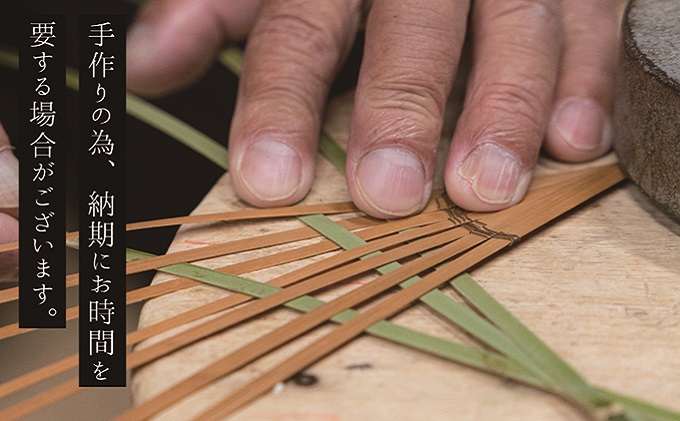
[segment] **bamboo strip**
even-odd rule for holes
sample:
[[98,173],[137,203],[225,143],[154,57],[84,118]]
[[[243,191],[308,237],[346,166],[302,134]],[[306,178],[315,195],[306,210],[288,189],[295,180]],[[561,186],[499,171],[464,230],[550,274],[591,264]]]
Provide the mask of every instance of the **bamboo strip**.
[[[352,307],[445,260],[485,240],[474,236],[466,236],[461,239],[422,256],[379,278],[331,301],[297,318],[291,322],[265,335],[218,360],[187,379],[168,389],[151,399],[131,409],[118,419],[133,420],[145,420],[177,402],[177,396],[187,396],[223,376],[228,374],[305,332],[323,323],[334,316]],[[505,240],[504,246],[508,244]]]
[[[8,302],[15,301],[18,299],[18,287],[12,287],[0,291],[0,304]],[[74,286],[78,284],[78,274],[71,274],[66,276],[66,288]]]
[[592,411],[603,403],[593,387],[575,370],[546,345],[488,293],[483,290],[470,276],[460,276],[449,283],[482,314],[506,334],[508,338],[524,351],[538,367],[538,371],[545,374],[557,388],[556,391],[575,401],[588,411]]
[[[224,298],[137,331],[128,335],[128,345],[132,345],[154,336],[188,323],[246,302],[253,297],[241,294],[233,294]],[[337,249],[336,245],[329,240],[324,241],[292,250],[285,251],[274,256],[287,255],[285,260],[279,259],[274,263],[269,262],[273,256],[267,256],[223,267],[217,270],[222,272],[236,274],[246,273],[254,270],[308,257]],[[427,225],[437,220],[431,215],[416,218],[399,220],[382,225],[365,229],[357,234],[364,240],[370,240],[402,230],[412,228],[418,224],[423,224]],[[271,286],[284,287],[303,277],[290,273],[285,276],[278,277],[268,282]],[[299,270],[300,275],[307,271],[307,276],[312,276],[329,265],[329,258],[316,265],[309,265]]]
[[[614,176],[615,179],[617,176]],[[611,181],[611,176],[610,179],[609,181]],[[615,170],[614,172],[616,172]],[[619,172],[620,172],[620,171],[619,170]],[[521,215],[520,214],[520,216],[521,216]]]
[[[127,345],[133,345],[151,337],[165,332],[187,323],[191,322],[248,301],[251,297],[240,294],[234,294],[224,298],[179,315],[143,329],[138,330],[127,335]],[[332,242],[324,239],[324,241],[273,255],[225,266],[217,270],[224,272],[238,274],[318,254],[339,248]],[[400,231],[420,226],[431,226],[445,215],[443,212],[433,212],[370,227],[358,232],[358,236],[363,240],[370,240]],[[16,392],[76,366],[78,359],[64,359],[15,379],[0,386],[0,398]],[[128,304],[132,302],[131,297],[134,293],[135,299],[146,299],[164,292],[171,292],[181,288],[200,284],[200,282],[191,280],[187,278],[180,278],[135,290],[128,293]],[[295,277],[280,277],[271,281],[270,285],[285,287],[294,281]],[[319,262],[317,271],[329,264],[328,260]],[[137,292],[141,290],[147,290],[144,294]],[[442,223],[451,226],[450,221]],[[309,272],[309,267],[304,267],[305,271]],[[299,251],[304,252],[300,256]]]
[[[188,250],[187,252],[194,250],[198,259],[206,259],[221,256],[220,252],[229,253],[235,253],[261,247],[280,245],[290,242],[309,239],[319,236],[317,232],[308,227],[303,227],[275,233],[268,234],[254,238],[245,239]],[[337,222],[343,227],[353,230],[381,224],[375,219],[361,216]],[[0,304],[18,299],[18,287],[13,287],[0,291]],[[147,270],[158,269],[153,265],[158,264],[158,259],[154,262],[143,264],[139,263],[131,269],[128,268],[126,274],[132,274]],[[175,257],[164,260],[168,265],[183,262],[181,252],[164,255]],[[66,288],[78,286],[78,274],[67,275],[66,282]],[[254,240],[258,243],[256,244],[249,243]]]
[[[311,293],[387,263],[458,239],[463,235],[462,230],[453,229],[377,255],[310,277],[303,282],[295,283],[299,279],[308,277],[307,266],[294,273],[282,275],[277,284],[285,283],[294,285],[255,301],[250,304],[194,327],[190,330],[176,335],[134,353],[128,359],[128,368],[134,368],[160,357],[264,312],[302,296]],[[343,259],[328,258],[326,266],[333,267],[385,247],[385,242],[376,241],[365,246],[335,256]],[[449,228],[452,225],[443,223],[430,226],[426,229],[406,231],[401,238],[405,241]],[[386,240],[392,240],[389,236]]]
[[40,409],[55,403],[79,391],[78,379],[74,378],[64,382],[46,392],[41,393],[30,398],[0,412],[2,421],[13,421],[18,420]]
[[[494,354],[450,342],[383,321],[371,327],[368,331],[373,335],[387,339],[436,355],[466,364],[501,375],[509,376],[514,379],[536,385],[536,380],[528,373],[511,361]],[[41,393],[10,408],[0,413],[0,419],[15,419],[40,409],[52,403],[55,395],[60,399],[80,391],[75,380],[69,380],[54,388]],[[292,307],[298,310],[309,311],[326,304],[309,296],[304,302],[300,299],[299,305]],[[330,319],[338,323],[343,323],[359,314],[352,310],[348,310]],[[479,237],[476,241],[482,241]]]
[[251,220],[277,218],[316,214],[322,213],[328,215],[342,213],[358,212],[359,211],[352,202],[341,202],[339,203],[302,205],[260,209],[255,209],[251,208],[243,210],[208,214],[204,215],[192,215],[172,218],[168,218],[144,222],[131,223],[126,226],[128,231],[169,226],[188,224],[218,222],[230,222],[244,220]]
[[[373,324],[381,320],[392,316],[421,296],[489,257],[507,245],[505,241],[493,238],[445,265],[438,270],[424,277],[419,281],[396,293],[352,320],[338,327],[332,332],[279,364],[261,376],[243,386],[218,403],[199,415],[196,419],[207,420],[220,419],[231,414],[272,387],[279,382],[288,378],[312,364],[358,335]],[[610,166],[586,173],[575,182],[556,184],[552,195],[531,195],[518,205],[493,215],[503,217],[495,219],[492,229],[505,228],[513,228],[513,234],[523,236],[547,223],[559,215],[573,208],[622,180],[623,176],[619,168]],[[280,329],[291,331],[292,326],[300,319],[316,316],[311,311]],[[375,282],[360,288],[368,290]],[[530,212],[531,218],[520,218]],[[193,377],[179,384],[188,384]],[[334,301],[338,301],[351,294],[351,292]]]
[[[175,264],[198,261],[234,253],[277,245],[318,237],[319,233],[308,227],[303,227],[295,229],[249,238],[172,253],[147,259],[142,259],[128,264],[126,274],[132,274]],[[407,225],[415,221],[428,220],[433,221],[442,219],[446,217],[444,212],[433,212],[429,215],[424,213],[422,217],[418,216],[407,218]],[[348,224],[359,222],[366,225],[356,227],[365,227],[380,224],[378,220],[361,217],[357,220],[351,220],[351,222],[339,221],[340,225],[346,228]]]
[[[278,253],[274,255],[266,256],[219,268],[219,271],[238,274],[261,269],[320,254],[337,249],[333,242],[323,239],[321,242],[299,248]],[[129,304],[201,284],[186,278],[181,278],[165,283],[143,287],[127,293],[126,303]],[[401,230],[411,228],[420,224],[428,224],[441,219],[437,216],[443,217],[444,213],[431,213],[376,226],[359,234],[367,239],[374,238]],[[34,330],[30,328],[19,328],[17,323],[0,327],[0,340],[20,333],[24,333]],[[77,313],[73,313],[77,306],[69,309],[66,318],[67,322],[77,317]],[[344,221],[340,224],[353,228],[353,223],[364,218],[361,217]],[[78,284],[73,280],[77,278],[77,274],[69,275],[70,280],[66,286],[74,286]],[[12,297],[7,293],[8,298]]]
[[[339,203],[303,205],[262,209],[248,209],[237,211],[233,211],[208,214],[166,218],[132,223],[126,224],[126,231],[131,231],[188,224],[223,222],[228,222],[298,216],[317,214],[322,213],[327,215],[343,213],[357,212],[359,211],[352,202],[339,202]],[[0,244],[0,252],[15,250],[18,248],[18,242]],[[71,239],[78,238],[78,232],[67,233],[66,240]]]
[[[492,239],[483,243],[436,271],[424,277],[419,281],[389,297],[383,302],[375,306],[348,322],[335,328],[332,333],[326,335],[311,345],[306,347],[268,371],[263,375],[248,383],[218,403],[199,415],[196,419],[207,420],[220,419],[231,414],[281,381],[287,379],[360,334],[366,329],[381,319],[390,317],[426,293],[444,283],[456,274],[460,273],[507,246],[507,240]],[[368,289],[371,284],[365,285],[366,291],[362,291],[362,298],[370,297],[373,292]],[[126,416],[125,420],[147,419]],[[291,331],[292,322],[285,326],[285,330]],[[319,314],[319,318],[326,316]],[[343,299],[347,294],[337,300]],[[137,409],[133,408],[130,413]]]

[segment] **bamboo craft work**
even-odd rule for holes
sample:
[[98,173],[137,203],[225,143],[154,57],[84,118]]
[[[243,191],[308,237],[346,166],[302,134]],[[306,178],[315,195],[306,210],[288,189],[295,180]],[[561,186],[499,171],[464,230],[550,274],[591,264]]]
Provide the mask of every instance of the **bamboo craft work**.
[[[177,278],[128,292],[128,303],[200,289],[203,282],[238,293],[213,300],[128,334],[129,346],[151,339],[128,355],[128,367],[146,369],[151,362],[217,338],[226,329],[235,329],[268,317],[266,312],[284,306],[306,313],[209,363],[206,367],[140,403],[120,419],[146,419],[161,412],[213,382],[309,331],[310,344],[257,376],[247,377],[211,405],[191,415],[201,419],[221,419],[363,332],[544,389],[575,403],[587,414],[596,419],[678,419],[676,414],[591,386],[519,325],[467,277],[453,277],[501,250],[542,225],[622,180],[618,166],[607,167],[542,178],[533,183],[531,194],[516,208],[493,214],[480,215],[460,213],[438,195],[421,215],[387,223],[360,216],[337,220],[340,228],[316,212],[342,214],[356,210],[347,203],[284,208],[273,211],[252,210],[179,218],[143,224],[131,224],[128,229],[141,229],[178,223],[202,223],[300,215],[302,220],[332,239],[323,241],[312,228],[293,228],[279,232],[155,256],[129,249],[127,273],[152,270],[169,273]],[[385,321],[418,299],[495,351],[475,349]],[[0,412],[0,419],[18,418],[79,391],[74,379]],[[0,385],[0,399],[76,366],[77,358],[72,356]],[[266,285],[236,275],[297,261],[317,255],[317,261],[273,278]],[[219,268],[219,272],[188,264],[228,254],[243,253],[265,247],[279,249],[266,256],[244,258]],[[358,275],[374,269],[384,275],[344,294],[342,290]],[[448,282],[475,307],[472,311],[453,301],[437,288]],[[337,298],[324,301],[306,295],[336,287],[341,290]],[[321,338],[311,330],[329,320],[342,324]],[[14,325],[0,327],[0,339],[23,333]],[[0,301],[14,301],[16,290],[0,291]],[[68,278],[69,287],[77,285],[77,273]],[[286,245],[300,240],[313,241],[296,247]],[[376,301],[358,312],[350,308]],[[69,317],[77,318],[77,308],[70,308]],[[346,251],[330,256],[326,255],[342,247]],[[395,293],[390,289],[398,284],[403,289]]]
[[[345,323],[333,332],[241,389],[201,415],[202,419],[211,419],[227,414],[299,371],[365,330],[369,331],[378,323],[467,269],[506,247],[513,242],[556,217],[622,180],[622,174],[616,165],[577,173],[548,177],[536,184],[524,202],[509,210],[487,215],[468,215],[451,208],[445,201],[438,201],[423,214],[410,218],[376,225],[367,218],[355,218],[345,226],[361,229],[356,232],[369,241],[362,245],[287,274],[271,281],[270,286],[285,288],[273,293],[248,291],[263,298],[204,322],[188,332],[174,335],[146,348],[133,352],[128,359],[128,367],[132,369],[272,308],[287,303],[294,308],[296,300],[304,300],[304,295],[377,267],[381,267],[410,255],[431,251],[378,279],[325,304],[318,305],[305,315],[240,349],[125,414],[121,419],[146,419],[176,402],[178,396],[185,396],[274,349],[293,338],[357,305],[366,301],[400,283],[404,289],[363,313],[338,321]],[[130,334],[130,344],[248,301],[244,295],[230,295],[190,312]],[[5,419],[14,419],[78,391],[77,382],[73,380],[6,410],[1,416]],[[0,387],[0,396],[5,396],[74,366],[77,359],[73,356],[4,385]],[[170,253],[162,260],[132,250],[129,254],[130,266],[145,261],[154,262],[141,267],[164,270],[161,265],[175,266],[186,263],[187,253]],[[303,255],[328,252],[330,243],[325,241],[300,248],[315,251]],[[290,250],[269,257],[270,264],[253,258],[262,266],[279,264],[288,260],[280,257]],[[161,294],[150,289],[165,285],[161,283],[147,288],[146,294],[137,294],[137,300]],[[443,262],[448,262],[435,271],[416,281],[414,277]],[[223,250],[239,251],[254,248],[236,240],[238,247],[227,247]],[[543,380],[528,377],[525,382],[542,384]],[[236,265],[222,268],[238,274]],[[516,368],[515,379],[527,375]],[[276,236],[294,241],[298,236]],[[252,262],[242,262],[252,270]],[[263,244],[254,239],[253,244]]]

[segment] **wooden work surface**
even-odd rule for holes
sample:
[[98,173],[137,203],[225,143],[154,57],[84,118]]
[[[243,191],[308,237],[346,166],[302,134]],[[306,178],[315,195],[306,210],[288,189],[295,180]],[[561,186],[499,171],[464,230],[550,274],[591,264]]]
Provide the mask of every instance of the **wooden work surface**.
[[[680,226],[654,207],[634,185],[625,183],[547,227],[470,272],[476,280],[592,383],[680,411]],[[267,394],[231,418],[237,420],[333,421],[338,420],[579,420],[582,415],[559,399],[539,391],[372,337],[362,336],[306,371],[319,381],[310,387],[288,382],[283,389]],[[293,310],[281,309],[134,371],[132,382],[134,398],[138,404],[275,326],[295,317]],[[220,400],[230,391],[332,327],[326,325],[309,336],[215,384],[164,412],[158,419],[184,420]],[[182,227],[169,251],[174,251],[301,226],[296,219],[251,223]],[[203,285],[151,300],[142,309],[140,325],[144,327],[224,296],[224,291]],[[398,323],[467,343],[472,342],[421,305],[415,305],[392,320]],[[306,203],[348,200],[343,177],[324,158],[318,158],[318,179]],[[244,204],[235,198],[226,174],[195,210],[195,214],[244,208]],[[327,129],[339,142],[345,142],[352,100],[351,96],[334,101],[328,111]],[[272,251],[263,250],[199,262],[212,268]],[[262,282],[308,261],[243,275]],[[575,168],[543,161],[541,173]],[[159,273],[154,284],[173,278]],[[364,281],[363,277],[345,286],[344,290]],[[324,293],[321,298],[332,296],[333,291]],[[449,127],[443,137],[450,137]]]

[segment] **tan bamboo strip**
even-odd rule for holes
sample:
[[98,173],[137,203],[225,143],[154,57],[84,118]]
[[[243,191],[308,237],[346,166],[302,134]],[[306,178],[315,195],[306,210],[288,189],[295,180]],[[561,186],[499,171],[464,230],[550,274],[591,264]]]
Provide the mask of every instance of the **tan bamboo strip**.
[[[583,183],[576,187],[576,191],[566,192],[566,197],[573,196],[580,197],[582,201],[584,196],[589,197],[588,194],[593,195],[623,179],[621,171],[616,167],[610,167],[603,173],[590,173],[590,181]],[[56,395],[64,395],[64,390],[69,388],[68,382],[58,387],[57,391],[51,390],[21,403],[3,412],[0,417],[9,417],[16,413],[23,414],[32,412],[31,408],[37,409],[43,406],[42,403],[47,402],[47,397],[53,397]],[[522,209],[522,211],[513,216],[516,219],[525,219],[526,213],[526,209]],[[71,388],[74,389],[71,393],[78,390],[76,385]],[[424,257],[430,256],[437,252],[433,252]],[[587,185],[594,182],[595,186]],[[470,236],[465,239],[476,237]],[[523,203],[530,201],[526,199]]]
[[74,354],[55,362],[39,368],[21,376],[4,383],[0,385],[0,398],[11,395],[52,377],[77,367],[78,363],[78,354]]
[[[295,284],[274,294],[253,301],[248,305],[193,327],[189,330],[173,336],[132,354],[128,358],[128,367],[132,369],[197,341],[201,339],[230,327],[301,296],[306,295],[377,267],[458,239],[465,234],[465,230],[460,228],[446,231],[362,260],[310,277],[302,282],[298,281],[309,276],[307,267],[295,272],[281,276],[286,281],[278,281]],[[333,267],[386,247],[395,240],[389,237],[382,239],[387,241],[377,240],[366,245],[342,253],[320,262],[329,267]],[[418,233],[414,230],[394,235],[400,237],[399,242],[407,241],[452,227],[450,223],[440,223],[420,229]],[[318,267],[322,272],[326,268]]]
[[[27,333],[38,329],[36,328],[20,328],[18,323],[13,323],[0,327],[0,340],[8,338],[20,334]],[[66,309],[65,320],[68,321],[72,320],[78,317],[78,306],[74,306]]]
[[[507,245],[503,239],[493,238],[445,265],[438,270],[424,277],[419,281],[389,297],[384,301],[344,324],[339,326],[313,344],[306,347],[257,378],[243,386],[212,407],[200,414],[196,419],[206,421],[224,418],[267,391],[275,385],[307,367],[362,333],[366,329],[379,321],[392,316],[425,294],[499,251]],[[557,190],[547,197],[532,196],[506,212],[499,212],[496,216],[503,214],[504,218],[494,218],[492,229],[501,230],[505,227],[512,228],[515,235],[524,236],[622,180],[623,175],[618,167],[608,167],[603,170],[591,172],[584,177],[580,177],[576,182],[555,184]],[[280,329],[290,329],[294,321]],[[372,284],[367,284],[364,288],[368,289]],[[533,217],[521,218],[528,214]],[[308,316],[311,312],[300,317]]]
[[[341,296],[322,306],[300,316],[291,322],[270,332],[224,357],[183,381],[124,413],[120,420],[144,420],[176,403],[178,396],[186,396],[262,356],[268,352],[322,323],[345,310],[366,300],[431,267],[460,253],[486,240],[477,236],[468,235],[403,265],[397,269]],[[373,294],[368,296],[366,292]]]
[[[248,301],[253,297],[241,294],[233,294],[228,297],[213,302],[150,326],[128,334],[126,342],[128,346],[188,323]],[[238,274],[279,264],[337,249],[338,245],[328,240],[322,242],[247,261],[225,266],[217,270],[229,273]],[[77,363],[77,356],[71,356],[61,360],[0,385],[0,398],[10,395],[45,380],[50,377],[76,367]],[[426,226],[442,219],[446,214],[433,212],[428,214],[422,214],[367,228],[358,232],[357,235],[364,240],[369,240],[393,233],[422,225]],[[185,286],[192,286],[201,283],[187,278],[178,278],[169,281],[128,292],[128,304],[130,303],[132,294],[140,290],[158,290],[153,293],[158,295],[162,293],[175,291]],[[293,282],[294,278],[279,277],[269,282],[275,286],[284,287]],[[156,295],[146,294],[135,294],[134,299],[146,299]],[[280,256],[272,263],[272,257]]]
[[[5,410],[0,413],[0,420],[16,420],[75,393],[79,391],[77,379],[71,379],[54,388],[40,393]],[[131,412],[122,415],[121,420],[138,419],[134,416],[139,411],[146,415],[144,419],[167,407],[176,401],[178,396],[184,396],[203,386],[202,379],[207,380],[207,384],[213,381],[214,372],[204,370],[187,380],[194,380],[188,386],[188,392],[175,391],[187,381],[183,382],[155,398],[137,407],[133,408]],[[444,254],[443,259],[456,254],[456,248],[449,249],[450,245],[457,244],[453,243],[405,265],[391,273],[380,278],[381,279],[389,276],[393,277],[404,271],[404,268],[412,268],[418,261],[422,263],[411,272],[416,273],[426,269],[437,262],[431,263],[433,256]],[[254,343],[246,346],[248,349],[241,348],[239,355],[243,358],[247,358]],[[468,236],[459,241],[471,241],[482,242],[480,237]],[[166,400],[169,394],[169,403],[154,404],[158,399]],[[230,364],[237,361],[230,358],[219,360]],[[404,280],[409,276],[403,275]],[[424,258],[428,262],[421,262]],[[397,278],[397,283],[402,278]],[[268,338],[271,334],[264,336]],[[217,363],[210,366],[214,367]],[[218,374],[217,378],[222,377]]]
[[230,222],[242,220],[251,220],[298,216],[317,214],[323,214],[328,215],[342,213],[357,212],[359,211],[352,202],[341,202],[339,203],[333,203],[279,207],[274,208],[256,209],[252,208],[238,211],[232,211],[200,215],[193,215],[149,221],[133,223],[128,224],[126,229],[130,231],[151,228],[188,224],[216,222]]
[[126,266],[126,274],[132,274],[180,263],[193,262],[218,257],[250,250],[268,247],[312,238],[319,237],[318,233],[310,228],[305,227],[236,240],[224,243],[195,248],[131,262]]
[[[340,248],[329,240],[323,240],[315,244],[262,257],[219,268],[219,271],[235,274],[240,274],[297,260]],[[143,287],[127,293],[126,303],[129,304],[201,284],[200,282],[184,278],[179,278],[169,282],[165,282],[160,284]],[[430,213],[377,226],[377,229],[371,230],[359,235],[362,239],[369,239],[422,224],[430,223],[441,219],[445,214]],[[0,340],[20,333],[24,333],[34,330],[29,328],[20,329],[17,323],[0,327]],[[66,321],[71,320],[77,317],[77,305],[67,310]],[[361,217],[345,221],[341,224],[350,228],[354,228],[354,224],[362,219]],[[77,285],[77,274],[69,275],[67,286]]]
[[[238,211],[234,211],[177,217],[166,218],[132,223],[126,224],[126,231],[131,231],[187,224],[222,222],[230,222],[242,220],[250,220],[297,216],[301,216],[315,214],[322,214],[329,215],[341,213],[357,212],[359,211],[352,202],[341,202],[336,203],[292,206],[262,209],[247,209]],[[18,242],[13,242],[0,245],[0,253],[18,249]],[[66,239],[71,239],[78,238],[78,232],[71,232],[66,234]]]
[[[323,322],[334,315],[383,291],[385,285],[395,285],[410,275],[403,275],[409,268],[428,259],[435,259],[426,267],[430,267],[454,255],[449,249],[461,242],[474,239],[475,235],[470,235],[454,243],[447,245],[336,299],[304,315],[245,346],[212,364],[201,371],[124,414],[124,419],[138,420],[147,418],[175,403],[178,396],[186,396],[237,369]],[[517,229],[512,233],[523,236],[619,181],[623,179],[618,168],[609,168],[609,173],[619,173],[610,178],[601,171],[587,181],[576,183],[556,185],[549,195],[542,189],[529,195],[525,200],[515,207],[489,215],[485,222],[490,229],[500,231],[506,226]],[[495,253],[509,244],[507,240],[497,238],[478,246],[445,266],[448,270],[439,270],[408,288],[395,294],[396,298],[390,298],[363,317],[359,316],[357,321],[329,336],[335,345],[327,350],[323,342],[315,348],[319,359],[327,352],[362,332],[365,328],[380,320],[372,320],[376,313],[388,317],[420,296]],[[216,409],[220,415],[233,411],[246,402],[251,400],[288,376],[281,377],[281,372],[287,373],[286,365],[292,364],[290,359],[262,378],[249,384],[249,388],[240,389],[229,397],[228,402],[221,402],[225,409]],[[435,260],[442,252],[450,253],[441,260]],[[303,364],[306,359],[295,359],[292,363]],[[542,212],[529,212],[536,207],[541,208]],[[309,351],[300,353],[309,357]],[[366,324],[365,320],[370,317],[370,323]],[[297,367],[290,375],[301,369]],[[350,336],[342,337],[347,331]]]
[[[8,302],[15,301],[18,299],[18,287],[12,287],[0,291],[0,304]],[[78,274],[71,274],[66,276],[66,286],[67,288],[78,284]]]
[[[56,387],[34,396],[0,413],[0,419],[12,420],[21,418],[29,414],[64,398],[76,393],[80,390],[76,378],[63,383]],[[56,363],[23,376],[23,382],[18,382],[12,381],[0,386],[0,391],[4,396],[26,388],[25,383],[30,383],[29,386],[38,382],[45,377],[49,377],[57,373],[51,374],[56,368],[59,372],[63,372],[65,365],[72,369],[77,363],[77,356],[70,356]],[[395,224],[393,228],[406,229],[413,225],[414,220],[408,221],[404,219],[386,225]],[[431,223],[442,218],[443,214],[438,215],[420,216],[415,220],[421,223],[429,223],[425,220],[430,220]],[[36,376],[40,380],[35,380]]]
[[[140,351],[134,352],[127,357],[127,368],[132,369],[171,352],[239,322],[304,294],[324,287],[343,278],[339,278],[332,273],[324,273],[321,278],[310,279],[311,287],[285,290],[257,301],[246,311],[227,314],[194,327],[189,331],[173,336]],[[452,227],[451,221],[443,221],[437,224],[428,225],[418,230],[413,230],[387,237],[304,267],[277,278],[270,283],[280,287],[289,285],[372,252],[400,243],[406,242],[416,238],[429,235]],[[245,301],[239,298],[244,296],[239,294],[226,297],[142,330],[128,334],[127,344],[131,345],[149,337],[172,329],[199,318],[231,307]],[[76,366],[77,359],[67,359],[53,364],[39,373],[32,372],[9,385],[0,385],[0,397],[19,391],[19,387],[25,388],[45,379],[45,375],[53,376]],[[399,254],[398,249],[385,253],[379,261],[363,260],[363,266],[368,270],[399,258],[403,255],[409,255],[423,250],[404,246]],[[359,273],[352,266],[341,270],[339,276],[349,277]],[[444,237],[448,242],[465,234],[461,228],[457,233]],[[432,237],[425,245],[438,244],[439,237]],[[77,317],[77,307],[68,310],[74,310],[71,318]]]
[[[309,226],[295,229],[263,235],[255,237],[237,240],[225,243],[196,248],[131,262],[127,266],[126,274],[132,274],[180,263],[193,262],[240,252],[308,239],[321,236]],[[367,226],[381,224],[379,220],[364,218],[359,219]],[[348,222],[340,221],[340,225],[347,228]],[[436,212],[440,219],[444,217],[444,213]],[[425,214],[427,218],[431,214]]]
[[[371,308],[344,324],[338,326],[329,334],[300,350],[292,356],[270,369],[263,375],[251,381],[199,415],[194,420],[221,420],[272,388],[276,384],[287,379],[311,365],[365,331],[369,327],[383,319],[391,317],[426,293],[440,286],[482,260],[494,254],[508,245],[507,240],[493,238],[468,252],[434,272],[424,277],[419,281],[389,297],[383,302]],[[367,298],[372,296],[373,292],[367,292],[363,295]],[[283,327],[290,331],[290,323]],[[125,416],[126,420],[138,419]],[[326,317],[326,313],[317,317]]]
[[[132,345],[154,336],[199,319],[244,303],[254,298],[253,297],[236,293],[226,297],[144,328],[129,334],[127,338],[127,344]],[[356,235],[365,240],[370,240],[405,229],[412,228],[418,224],[427,224],[440,219],[431,214],[431,216],[422,215],[417,218],[399,220],[382,225],[365,229]],[[322,252],[335,250],[337,246],[328,240],[318,243],[279,253],[280,255],[298,251],[306,252],[301,258],[318,254]],[[250,262],[262,261],[264,266],[268,264],[264,261],[272,256],[265,256],[256,259],[223,267],[218,270],[228,273],[237,274],[249,272],[257,268],[261,268],[266,266],[251,267]],[[281,276],[267,282],[271,285],[279,287],[287,287],[301,277],[297,276]],[[308,270],[315,267],[317,272],[325,266],[313,264],[300,269],[300,274],[305,274],[301,270],[308,271],[308,277],[317,274]],[[316,263],[328,265],[327,259]],[[296,260],[291,255],[291,261]],[[289,275],[293,275],[292,271]]]
[[[309,226],[289,230],[231,242],[196,248],[182,252],[168,254],[158,257],[174,256],[163,260],[155,260],[150,263],[141,264],[149,259],[139,260],[130,270],[130,266],[133,262],[127,264],[127,275],[177,263],[184,263],[196,260],[181,260],[185,252],[198,260],[200,260],[253,249],[263,247],[279,245],[295,241],[308,239],[321,236]],[[342,226],[350,230],[358,229],[381,224],[381,221],[361,216],[337,222]],[[18,300],[18,287],[13,287],[0,291],[0,303]],[[67,275],[66,282],[66,287],[78,286],[78,274]],[[192,250],[196,255],[191,254]]]
[[[315,214],[323,214],[327,215],[360,211],[350,202],[341,202],[326,204],[306,205],[261,209],[248,209],[240,211],[235,211],[159,219],[126,224],[126,231],[130,231],[196,223],[229,222],[251,219],[263,219],[280,217],[301,216]],[[0,253],[10,251],[17,250],[19,246],[18,242],[0,244]],[[429,201],[422,213],[438,210],[438,205],[433,201]],[[77,239],[80,234],[76,232],[66,232],[66,240]]]
[[0,418],[4,421],[13,421],[21,419],[34,412],[50,405],[68,397],[79,391],[78,379],[74,378],[66,381],[53,388],[38,394],[0,412]]
[[[12,243],[8,243],[0,244],[0,253],[4,252],[9,251],[17,250],[19,246],[19,242],[10,242]],[[77,232],[67,232],[66,235],[66,240],[71,240],[79,237]]]
[[195,286],[201,285],[201,282],[186,278],[176,278],[163,282],[138,288],[127,292],[126,297],[126,303],[130,304],[150,299]]

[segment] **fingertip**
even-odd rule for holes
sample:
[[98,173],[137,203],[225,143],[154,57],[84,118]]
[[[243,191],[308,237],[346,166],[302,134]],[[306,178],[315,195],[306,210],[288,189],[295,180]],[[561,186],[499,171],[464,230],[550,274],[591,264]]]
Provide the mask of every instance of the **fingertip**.
[[397,147],[384,147],[367,152],[348,173],[353,175],[348,180],[349,191],[353,200],[361,210],[372,216],[380,218],[391,218],[408,216],[422,210],[428,201],[432,187],[432,180],[427,180],[425,168],[420,158],[413,152],[405,148]]
[[242,153],[238,153],[233,164],[231,174],[236,193],[244,200],[255,206],[264,207],[291,205],[303,199],[311,187],[313,169],[309,169],[310,165],[293,146],[277,140],[263,139],[250,144]]
[[560,101],[555,107],[547,129],[545,145],[546,151],[556,158],[566,161],[575,162],[588,160],[596,158],[604,154],[611,148],[613,137],[612,123],[608,115],[597,102],[585,97],[570,97]]
[[525,195],[532,176],[532,169],[526,167],[516,155],[505,148],[496,144],[488,142],[483,142],[476,146],[462,161],[456,161],[451,154],[445,170],[445,186],[450,199],[459,206],[467,210],[480,212],[495,211],[503,209],[518,203]]

